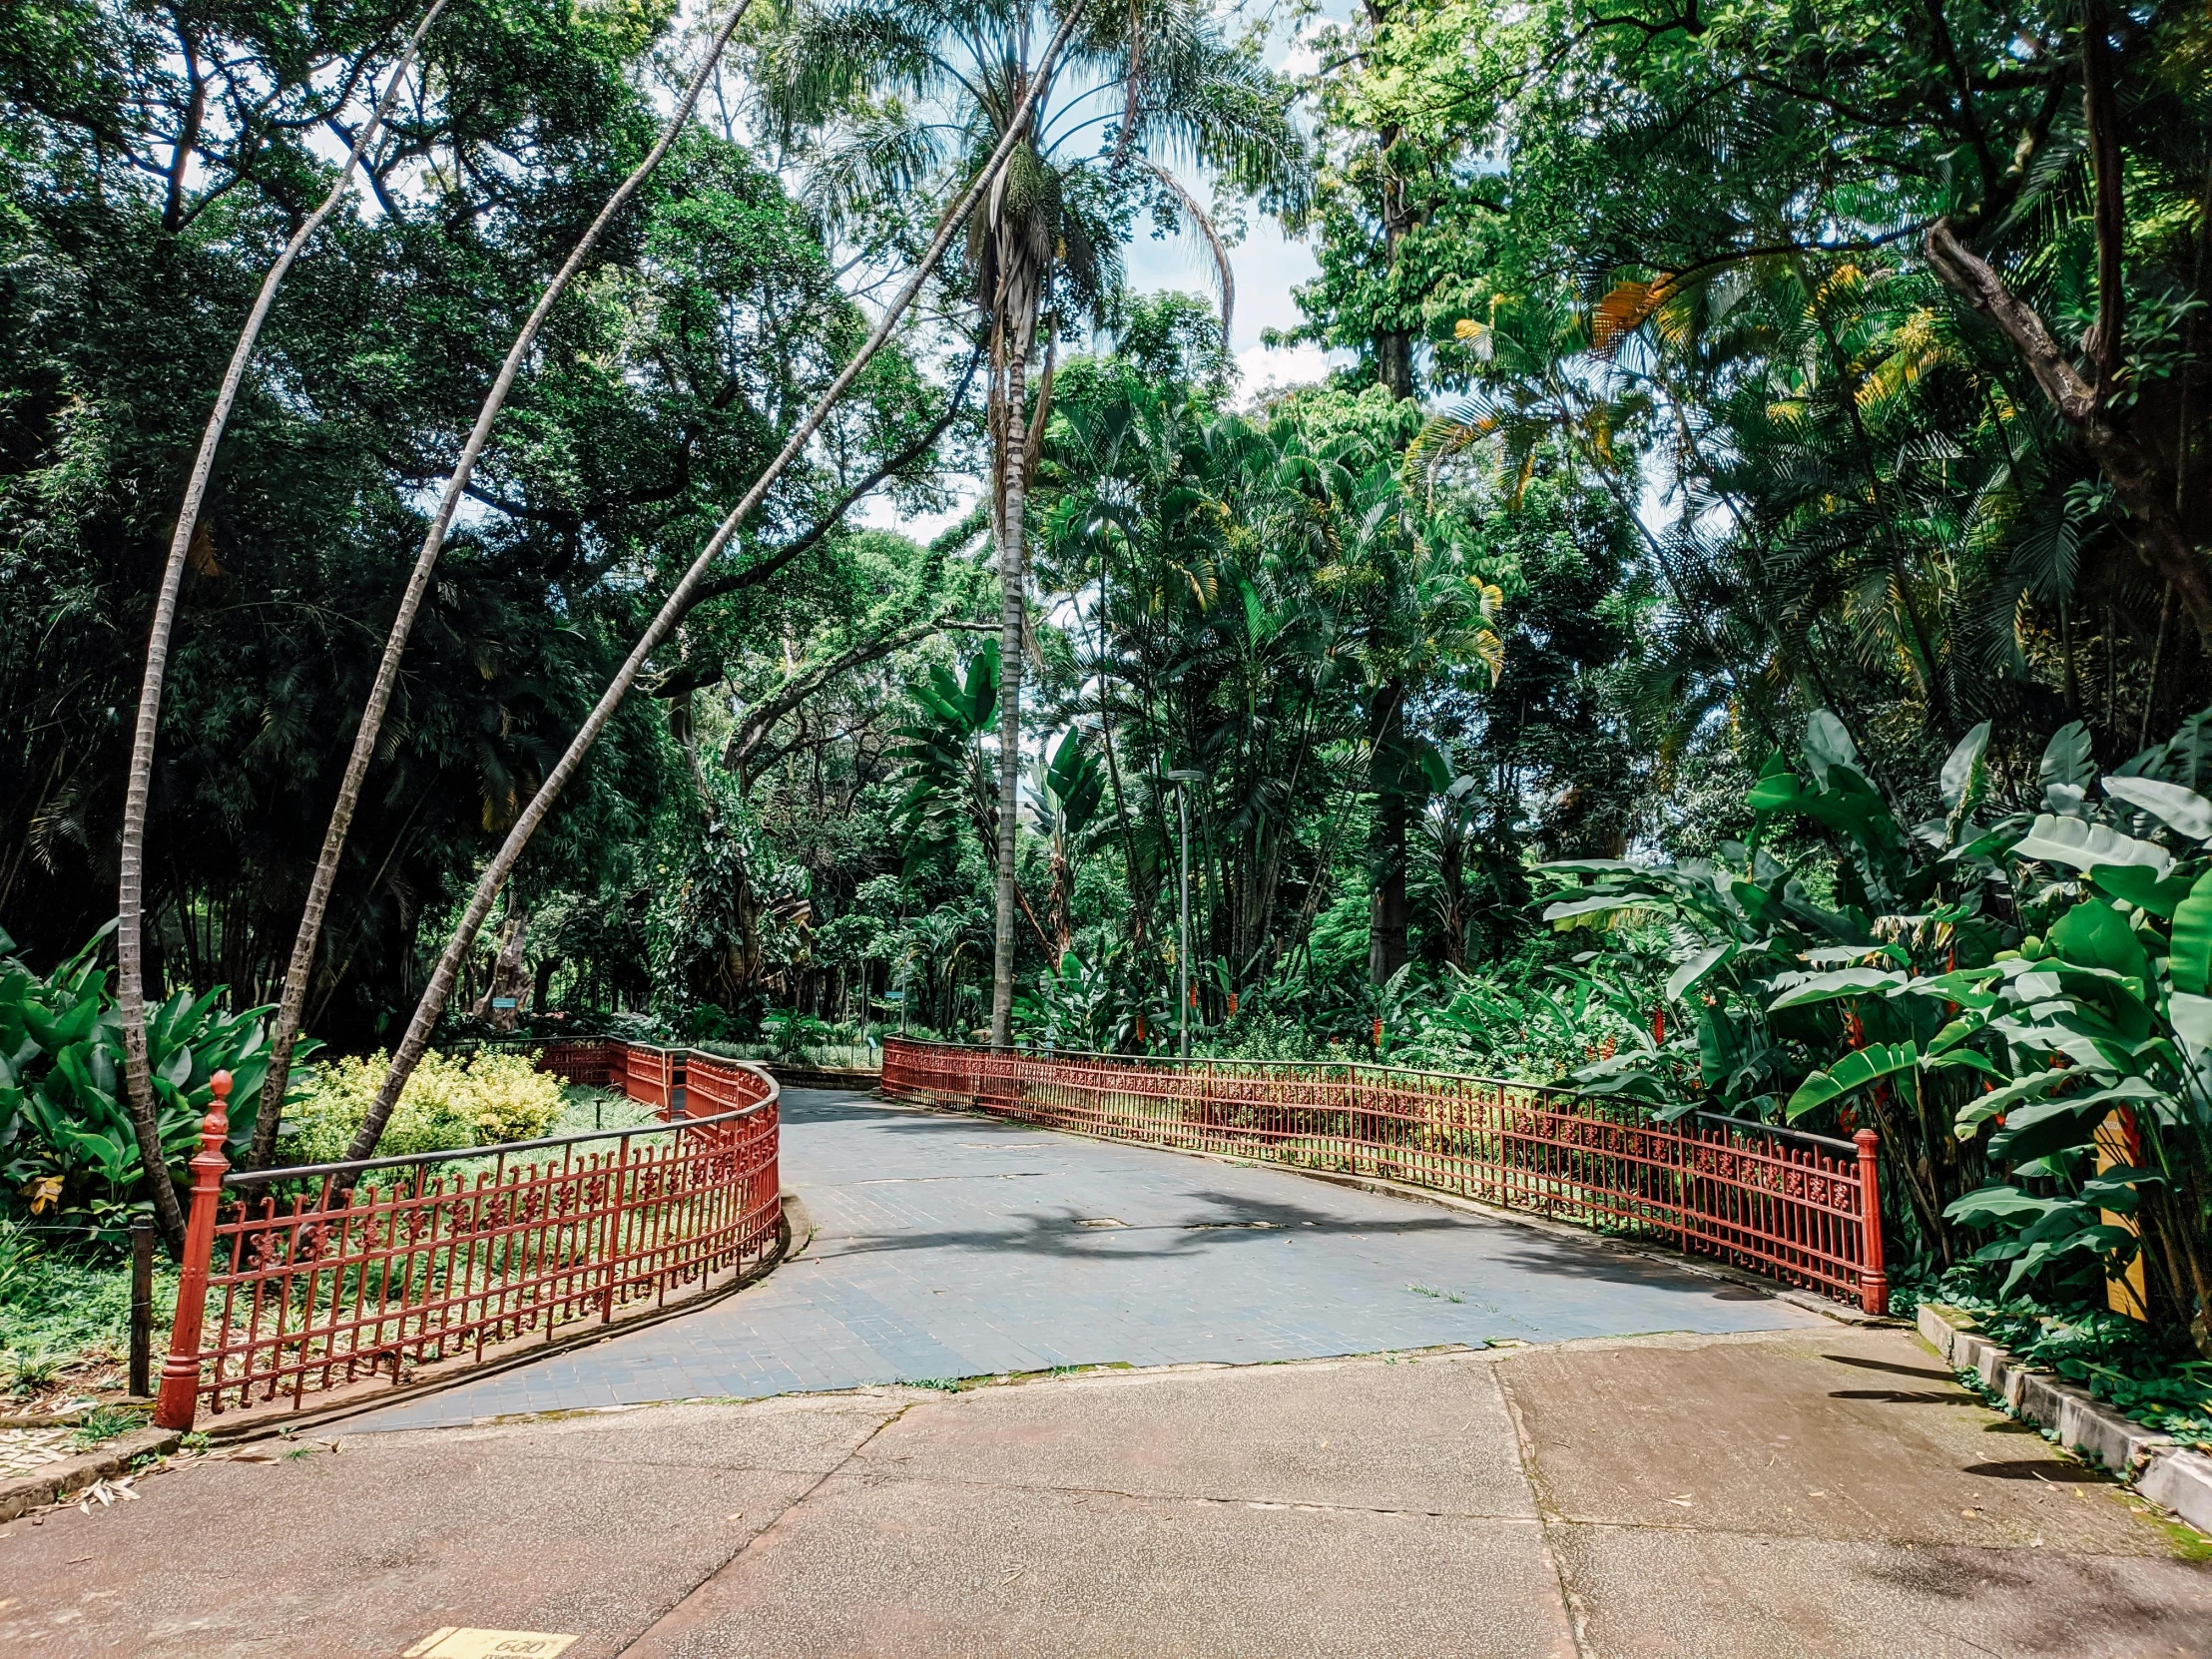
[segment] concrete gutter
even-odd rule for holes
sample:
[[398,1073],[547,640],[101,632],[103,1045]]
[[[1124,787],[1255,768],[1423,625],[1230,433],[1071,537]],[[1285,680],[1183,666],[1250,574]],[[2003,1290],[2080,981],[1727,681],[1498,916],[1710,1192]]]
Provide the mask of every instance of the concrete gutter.
[[2212,1456],[2191,1450],[2049,1373],[2028,1367],[1978,1331],[1969,1316],[1956,1309],[1923,1302],[1918,1322],[1921,1335],[1955,1369],[1977,1372],[1988,1390],[2002,1398],[2014,1414],[2049,1431],[2060,1443],[2130,1481],[2138,1492],[2201,1531],[2212,1535]]
[[51,1463],[25,1474],[0,1481],[0,1523],[62,1500],[99,1480],[127,1473],[134,1462],[142,1456],[165,1454],[177,1446],[182,1436],[176,1431],[153,1428],[128,1431],[79,1456]]

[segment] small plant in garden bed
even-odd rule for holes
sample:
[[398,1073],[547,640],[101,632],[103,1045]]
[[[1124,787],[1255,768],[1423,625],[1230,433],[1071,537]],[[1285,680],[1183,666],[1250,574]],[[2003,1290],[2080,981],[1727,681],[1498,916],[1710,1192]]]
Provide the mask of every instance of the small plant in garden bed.
[[77,1449],[90,1449],[108,1440],[144,1426],[149,1419],[148,1411],[102,1404],[91,1410],[77,1426],[73,1439]]
[[[6,1389],[5,1409],[19,1414],[44,1414],[90,1398],[122,1398],[127,1385],[131,1272],[127,1260],[22,1247],[13,1274],[0,1284],[0,1386]],[[176,1276],[167,1263],[158,1263],[153,1296],[159,1325],[165,1323],[176,1294]],[[19,1247],[34,1246],[39,1236],[25,1227],[12,1230]],[[74,1232],[62,1236],[74,1245]]]
[[[537,1070],[531,1057],[519,1054],[481,1053],[466,1057],[445,1056],[432,1051],[410,1077],[378,1146],[379,1155],[390,1156],[450,1150],[544,1136],[561,1116],[563,1100],[561,1080]],[[340,1160],[365,1116],[388,1067],[385,1054],[344,1058],[316,1068],[305,1098],[290,1116],[294,1132],[287,1147],[288,1158],[301,1164]]]
[[1940,1303],[1970,1315],[1980,1331],[2024,1363],[2050,1371],[2151,1427],[2197,1449],[2212,1450],[2212,1364],[2160,1341],[2147,1327],[2123,1315],[2090,1306],[2048,1308],[2024,1298],[2001,1302],[1953,1285],[1924,1291],[1919,1300]]

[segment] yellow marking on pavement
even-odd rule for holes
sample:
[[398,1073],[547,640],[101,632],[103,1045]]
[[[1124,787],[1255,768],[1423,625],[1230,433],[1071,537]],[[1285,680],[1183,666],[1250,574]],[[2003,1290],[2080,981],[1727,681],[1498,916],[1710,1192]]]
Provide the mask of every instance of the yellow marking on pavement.
[[404,1652],[403,1659],[551,1659],[580,1639],[579,1635],[460,1627],[441,1627]]

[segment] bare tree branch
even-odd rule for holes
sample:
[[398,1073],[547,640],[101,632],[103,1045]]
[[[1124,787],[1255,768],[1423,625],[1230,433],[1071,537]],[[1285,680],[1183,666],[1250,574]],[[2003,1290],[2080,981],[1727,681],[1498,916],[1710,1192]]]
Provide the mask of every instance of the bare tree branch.
[[1939,221],[1929,231],[1924,250],[1938,278],[1989,316],[2018,353],[2053,407],[2072,427],[2139,528],[2138,551],[2174,589],[2201,634],[2212,635],[2212,584],[2203,557],[2190,541],[2176,507],[2174,485],[2169,473],[2118,419],[2101,394],[2067,359],[2036,310],[2013,294],[1993,269],[1959,240],[1948,221]]
[[851,507],[886,481],[932,450],[959,415],[980,359],[980,351],[972,353],[962,376],[940,417],[926,430],[850,488],[810,529],[770,555],[743,570],[701,582],[688,597],[682,616],[711,600],[763,584],[832,531]]

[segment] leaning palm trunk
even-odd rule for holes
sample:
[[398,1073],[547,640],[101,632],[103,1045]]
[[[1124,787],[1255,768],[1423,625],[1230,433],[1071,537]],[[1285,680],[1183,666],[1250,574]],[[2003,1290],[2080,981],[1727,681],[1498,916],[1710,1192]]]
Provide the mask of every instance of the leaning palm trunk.
[[[450,995],[462,961],[526,845],[626,696],[647,661],[685,613],[691,595],[716,557],[812,438],[835,404],[889,338],[983,193],[999,175],[1035,103],[1041,76],[1027,91],[988,163],[946,214],[920,264],[884,311],[875,328],[791,435],[775,459],[721,524],[673,589],[550,774],[528,802],[477,885],[461,920],[443,950],[368,1113],[347,1152],[348,1160],[370,1157],[406,1082],[427,1048],[429,1036]],[[1056,61],[1085,8],[1074,3],[1045,52],[1045,65]]]
[[652,150],[613,193],[541,295],[513,341],[449,477],[423,541],[389,634],[355,737],[307,894],[272,1036],[272,1050],[251,1154],[255,1167],[265,1167],[272,1156],[307,988],[338,866],[407,643],[455,513],[495,421],[547,315],[571,283],[608,226],[657,168],[685,126],[750,0],[738,0]]
[[120,836],[118,994],[126,1061],[126,1098],[160,1225],[174,1248],[182,1240],[183,1213],[166,1173],[153,1094],[145,1023],[143,935],[144,852],[153,760],[182,576],[198,525],[214,461],[240,388],[277,290],[302,248],[335,209],[349,187],[360,158],[377,135],[424,40],[448,0],[434,0],[413,33],[380,98],[352,142],[338,175],[320,205],[298,226],[268,273],[238,339],[187,482],[153,616]]

